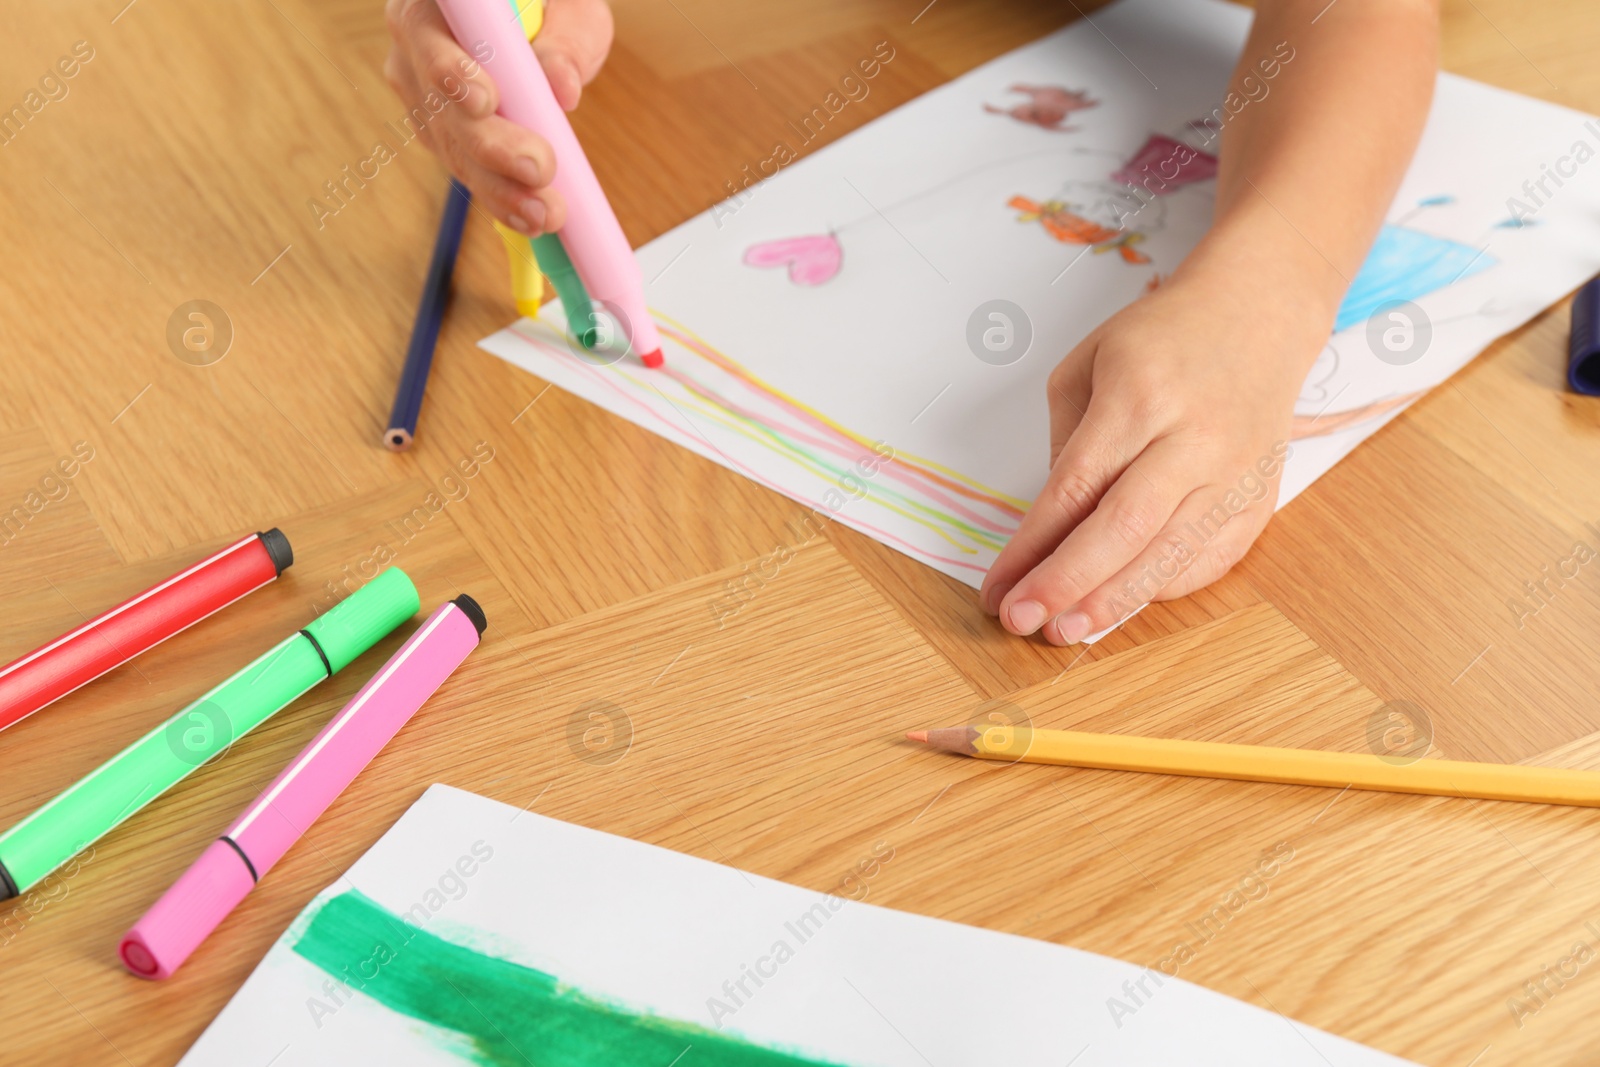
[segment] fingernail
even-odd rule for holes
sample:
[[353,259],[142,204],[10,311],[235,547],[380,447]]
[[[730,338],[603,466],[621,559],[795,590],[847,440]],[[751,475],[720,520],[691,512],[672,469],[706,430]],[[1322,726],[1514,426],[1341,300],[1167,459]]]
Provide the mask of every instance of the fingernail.
[[538,199],[529,198],[520,205],[520,213],[534,229],[531,231],[536,234],[543,231],[546,220],[546,205]]
[[1028,599],[1012,605],[1007,614],[1009,624],[1014,633],[1024,636],[1032,634],[1042,625],[1048,616],[1048,611],[1042,604]]
[[520,182],[534,189],[540,187],[540,170],[537,163],[530,157],[518,157],[513,165],[513,176]]
[[993,587],[983,593],[980,602],[982,610],[993,617],[998,614],[999,606],[1012,587],[1011,585]]
[[1056,628],[1065,644],[1075,644],[1081,642],[1090,632],[1092,624],[1091,618],[1083,612],[1076,611],[1060,617],[1057,621]]
[[534,236],[534,232],[526,220],[524,220],[520,215],[512,214],[507,217],[507,222],[510,227],[517,232],[525,236]]
[[558,99],[568,101],[562,104],[565,111],[575,111],[582,86],[582,79],[576,67],[570,61],[558,60],[544,67]]

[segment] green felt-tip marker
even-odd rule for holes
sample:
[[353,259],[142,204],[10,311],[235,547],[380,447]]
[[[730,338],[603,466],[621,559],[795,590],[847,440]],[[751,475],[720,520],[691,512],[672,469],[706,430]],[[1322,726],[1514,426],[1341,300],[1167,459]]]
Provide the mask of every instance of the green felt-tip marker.
[[570,334],[586,349],[593,349],[598,342],[600,333],[592,302],[558,235],[551,233],[531,239],[531,246],[540,270],[550,281],[561,301]]
[[419,610],[419,598],[413,583],[403,571],[390,567],[308,626],[285,639],[246,667],[131,745],[0,836],[0,901],[19,895],[254,728],[359,656]]

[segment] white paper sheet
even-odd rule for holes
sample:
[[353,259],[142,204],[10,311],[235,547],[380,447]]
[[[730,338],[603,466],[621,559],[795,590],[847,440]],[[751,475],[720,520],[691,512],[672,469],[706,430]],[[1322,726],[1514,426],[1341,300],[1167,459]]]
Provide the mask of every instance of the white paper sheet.
[[[356,889],[426,932],[539,970],[613,1003],[849,1067],[1027,1067],[1165,1065],[1372,1067],[1406,1062],[1175,978],[1087,952],[831,897],[688,856],[544,817],[446,786],[434,785],[349,872],[308,907],[182,1061],[185,1067],[375,1063],[407,1065],[477,1063],[471,1043],[348,990],[335,1001],[328,974],[293,950],[298,933],[330,898]],[[729,994],[729,985],[755,966],[769,975],[758,988],[747,981],[747,998]],[[1109,1011],[1109,998],[1127,999],[1142,981],[1145,992],[1133,1013]],[[477,857],[470,875],[440,883],[465,856]],[[779,941],[792,947],[792,957],[772,963]],[[822,914],[797,933],[796,922],[820,906]],[[414,912],[426,900],[437,905],[430,914]]]
[[[1209,224],[1214,184],[1191,164],[1165,193],[1120,223],[1108,202],[1128,195],[1112,173],[1175,164],[1171,141],[1215,153],[1218,141],[1194,121],[1215,116],[1250,24],[1247,10],[1212,0],[1122,0],[916,99],[641,248],[647,299],[667,336],[668,373],[645,371],[633,360],[601,367],[573,355],[554,304],[483,341],[483,347],[571,392],[814,508],[975,587],[1048,474],[1047,374],[1076,341],[1177,264]],[[1484,348],[1600,269],[1600,124],[1579,113],[1443,74],[1422,144],[1369,265],[1356,280],[1335,333],[1304,387],[1279,505],[1289,501],[1361,441]],[[1023,310],[1032,340],[1018,359],[1020,333],[977,309],[1000,298]],[[1273,79],[1263,77],[1248,107],[1272,107]],[[798,154],[807,125],[794,125],[786,148]],[[1270,299],[1271,278],[1240,278]],[[1123,229],[1082,245],[1099,224]],[[968,337],[972,323],[988,360],[978,359]],[[1043,212],[1008,206],[1019,196]],[[1384,301],[1413,301],[1396,313]]]

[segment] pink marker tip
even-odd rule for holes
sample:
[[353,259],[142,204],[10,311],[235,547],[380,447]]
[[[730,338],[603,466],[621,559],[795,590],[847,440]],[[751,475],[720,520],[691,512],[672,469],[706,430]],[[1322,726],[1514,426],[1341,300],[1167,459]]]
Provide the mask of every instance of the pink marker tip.
[[119,945],[119,956],[132,974],[149,979],[169,978],[219,923],[248,895],[255,882],[239,851],[220,838],[180,877],[123,938]]
[[660,349],[652,350],[641,355],[641,360],[646,367],[652,369],[658,369],[664,365],[664,357]]
[[928,739],[928,733],[926,730],[908,731],[906,737],[911,740],[926,743]]

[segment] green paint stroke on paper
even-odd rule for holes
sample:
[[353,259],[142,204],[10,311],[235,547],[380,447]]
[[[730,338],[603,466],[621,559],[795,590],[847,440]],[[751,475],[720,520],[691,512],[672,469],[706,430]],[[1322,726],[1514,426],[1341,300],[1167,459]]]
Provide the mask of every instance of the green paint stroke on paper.
[[834,1067],[804,1056],[759,1046],[737,1037],[687,1023],[636,1012],[586,994],[541,971],[446,941],[407,923],[355,890],[330,898],[312,918],[294,945],[294,951],[317,967],[393,1011],[464,1037],[478,1062],[489,1067],[609,1067],[682,1063],[686,1067]]

